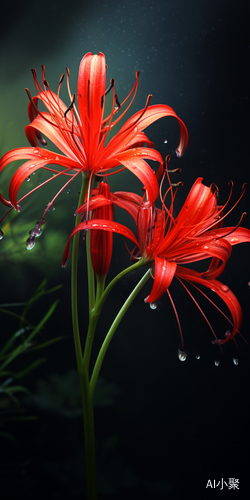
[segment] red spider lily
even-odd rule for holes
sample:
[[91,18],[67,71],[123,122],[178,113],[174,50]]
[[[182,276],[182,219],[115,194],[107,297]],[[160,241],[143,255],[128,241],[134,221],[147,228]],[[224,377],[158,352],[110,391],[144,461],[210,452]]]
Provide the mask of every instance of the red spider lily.
[[[113,78],[108,90],[112,90],[113,94],[112,112],[104,119],[105,106],[106,66],[105,56],[101,53],[94,55],[87,53],[81,61],[79,70],[77,94],[78,100],[78,112],[75,105],[75,94],[71,94],[69,83],[69,71],[67,67],[67,82],[70,101],[70,105],[66,106],[59,97],[60,90],[64,75],[60,79],[57,95],[51,91],[48,83],[45,79],[45,68],[42,66],[42,75],[43,87],[39,84],[34,68],[32,71],[38,95],[32,98],[30,92],[26,89],[30,100],[28,112],[31,123],[25,129],[27,137],[32,147],[14,149],[3,156],[0,163],[0,171],[14,160],[29,160],[17,169],[12,178],[9,189],[9,201],[0,194],[0,199],[6,206],[20,209],[17,203],[17,196],[20,186],[32,173],[41,168],[55,174],[43,184],[60,175],[66,175],[68,179],[66,183],[53,199],[51,204],[61,191],[81,172],[87,177],[97,174],[104,175],[111,169],[119,165],[132,171],[141,181],[147,190],[149,203],[153,203],[157,197],[159,190],[156,176],[144,159],[150,159],[160,163],[159,176],[162,172],[162,156],[152,147],[153,143],[144,135],[143,130],[158,119],[165,116],[174,116],[178,120],[180,128],[180,142],[176,152],[179,157],[184,153],[188,140],[188,134],[185,125],[170,107],[165,105],[159,105],[149,106],[150,95],[144,108],[128,119],[117,134],[108,142],[107,137],[109,132],[125,114],[134,99],[137,89],[139,72],[136,73],[136,81],[133,88],[124,101],[120,105],[115,94]],[[63,154],[55,153],[39,147],[38,139],[43,145],[47,142],[43,139],[42,134],[48,137]],[[47,112],[38,110],[38,103],[39,99],[46,106]],[[64,170],[47,167],[52,164],[61,166]],[[130,96],[131,100],[123,112],[122,109]],[[141,147],[145,143],[150,147]],[[28,193],[36,190],[39,186]]]
[[[111,195],[111,201],[96,197],[95,206],[113,203],[124,208],[131,214],[137,225],[138,238],[135,237],[132,231],[124,226],[112,221],[97,219],[81,223],[73,230],[64,252],[63,265],[69,256],[69,245],[71,237],[78,231],[84,229],[99,229],[120,234],[134,242],[136,247],[132,254],[133,259],[140,258],[153,269],[154,279],[153,286],[150,294],[144,301],[151,303],[157,302],[166,291],[171,299],[180,328],[178,316],[169,291],[170,284],[175,276],[181,282],[200,310],[210,327],[218,344],[224,344],[238,332],[242,321],[242,314],[241,307],[236,297],[228,287],[217,280],[218,276],[222,273],[231,254],[233,245],[245,242],[250,242],[250,230],[238,226],[232,227],[222,227],[224,218],[223,211],[226,205],[222,207],[217,205],[217,188],[213,184],[209,187],[203,185],[202,178],[198,178],[191,189],[187,198],[177,218],[173,218],[173,204],[175,196],[171,185],[169,189],[171,193],[171,204],[168,210],[165,204],[165,196],[162,200],[162,209],[158,209],[153,206],[145,207],[143,198],[133,193],[125,193],[121,192]],[[231,313],[233,321],[233,331],[226,339],[218,340],[208,320],[191,293],[184,284],[182,279],[196,287],[202,285],[213,291],[225,302]],[[201,273],[182,265],[201,261],[212,258],[208,269]],[[82,207],[76,212],[81,213]],[[243,196],[246,186],[243,186]],[[207,297],[216,307],[214,303]]]

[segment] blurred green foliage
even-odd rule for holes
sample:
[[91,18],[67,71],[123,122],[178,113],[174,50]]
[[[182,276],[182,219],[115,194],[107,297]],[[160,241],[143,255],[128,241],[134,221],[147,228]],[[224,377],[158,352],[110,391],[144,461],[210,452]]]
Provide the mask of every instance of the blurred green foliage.
[[[58,304],[58,300],[54,301],[42,318],[36,325],[31,324],[28,318],[28,314],[30,310],[38,300],[49,294],[56,292],[62,286],[60,285],[48,290],[46,289],[47,281],[45,278],[27,303],[5,304],[0,304],[0,313],[3,320],[3,315],[9,315],[15,318],[19,324],[18,330],[2,345],[0,343],[0,427],[4,430],[0,432],[0,436],[8,438],[15,441],[12,435],[5,431],[6,424],[11,421],[29,420],[37,417],[24,415],[25,412],[21,406],[18,397],[21,393],[28,393],[27,387],[19,383],[22,379],[40,365],[47,360],[43,357],[39,357],[34,361],[28,363],[23,355],[29,352],[42,349],[62,339],[61,335],[48,341],[40,343],[37,342],[37,335],[43,329],[45,324],[50,318]],[[24,307],[21,315],[14,313],[12,307],[24,305]],[[16,366],[16,360],[22,355],[21,369],[20,370],[20,362],[17,370]]]

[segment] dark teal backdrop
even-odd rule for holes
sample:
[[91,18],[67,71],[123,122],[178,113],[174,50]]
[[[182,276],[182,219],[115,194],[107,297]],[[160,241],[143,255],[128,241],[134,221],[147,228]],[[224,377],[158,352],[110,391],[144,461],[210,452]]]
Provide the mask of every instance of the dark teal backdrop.
[[[248,14],[246,2],[192,0],[150,1],[56,1],[44,3],[9,3],[1,7],[0,58],[0,137],[1,155],[10,149],[27,145],[23,127],[28,123],[26,86],[35,94],[30,68],[35,67],[40,79],[42,63],[46,65],[46,77],[54,91],[66,66],[70,67],[72,92],[76,90],[79,62],[86,52],[104,52],[108,65],[107,78],[114,78],[119,99],[123,100],[133,86],[136,70],[140,70],[139,89],[131,112],[135,112],[144,106],[148,94],[153,94],[151,104],[169,104],[187,125],[190,143],[183,158],[176,158],[174,151],[178,143],[178,125],[172,118],[161,120],[147,130],[148,135],[162,155],[172,154],[172,167],[183,169],[177,178],[185,183],[178,193],[175,209],[177,213],[196,177],[203,177],[205,184],[215,183],[219,188],[219,203],[225,203],[229,192],[228,181],[234,181],[232,206],[240,196],[242,184],[250,180],[248,150],[249,130],[248,119],[249,81],[247,82],[249,51],[245,21]],[[163,297],[154,312],[144,302],[152,282],[141,293],[122,322],[111,344],[101,373],[102,379],[97,396],[96,419],[98,476],[101,500],[134,498],[153,499],[178,498],[189,491],[195,497],[205,499],[216,492],[206,488],[207,482],[237,477],[241,490],[231,494],[238,498],[249,487],[245,461],[249,448],[249,412],[248,408],[249,346],[239,339],[239,356],[231,345],[225,347],[223,357],[212,343],[212,335],[204,320],[183,289],[175,282],[170,288],[180,316],[188,357],[185,363],[178,361],[179,331],[168,297]],[[44,351],[47,362],[24,381],[34,397],[30,400],[23,399],[22,403],[29,414],[40,416],[38,421],[7,424],[19,444],[19,448],[4,440],[1,445],[2,455],[0,496],[4,499],[17,494],[34,498],[42,498],[49,493],[54,498],[81,499],[84,486],[82,480],[83,436],[70,316],[70,262],[67,269],[61,269],[62,252],[68,236],[74,225],[73,209],[77,206],[78,184],[58,199],[55,211],[48,214],[43,235],[30,253],[24,247],[25,236],[40,216],[56,189],[51,185],[23,204],[21,213],[14,219],[15,237],[6,235],[0,243],[0,304],[28,300],[44,277],[48,275],[48,287],[64,284],[55,297],[49,296],[31,311],[31,320],[36,323],[54,298],[61,300],[41,337],[44,341],[62,334],[65,339]],[[250,248],[246,245],[235,247],[222,279],[238,297],[243,309],[242,335],[249,341]],[[134,275],[121,283],[108,302],[101,325],[97,331],[96,352],[114,314],[132,289],[138,277]],[[199,296],[199,301],[220,338],[229,327],[218,312]],[[81,246],[80,277],[81,324],[84,336],[86,293],[84,250]],[[122,269],[127,254],[121,238],[116,237],[111,276]],[[242,213],[249,211],[249,190],[229,217],[227,225],[236,225]],[[110,183],[117,189],[140,189],[140,183],[126,173]],[[16,328],[15,322],[4,314],[1,318],[1,338],[5,340]],[[0,190],[7,195],[8,181],[12,172],[0,175]],[[238,367],[231,361],[236,354],[239,359]],[[249,214],[242,225],[250,227]],[[20,244],[18,226],[23,227]],[[42,180],[38,173],[31,182]],[[0,206],[0,218],[5,211]],[[220,366],[213,365],[219,358]]]

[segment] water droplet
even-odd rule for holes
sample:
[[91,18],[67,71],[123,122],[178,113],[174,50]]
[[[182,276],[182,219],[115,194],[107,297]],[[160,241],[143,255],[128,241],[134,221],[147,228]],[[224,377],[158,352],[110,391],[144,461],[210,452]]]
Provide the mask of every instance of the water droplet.
[[166,139],[164,139],[164,144],[167,144],[168,142],[168,140]]
[[26,246],[27,250],[31,250],[35,245],[35,236],[31,236],[27,239],[26,244]]
[[17,205],[16,211],[19,213],[21,210],[21,209],[20,205]]
[[28,182],[30,181],[30,177],[29,175],[26,179],[27,183]]
[[70,189],[68,189],[67,192],[68,195],[70,193]]
[[157,309],[157,303],[152,302],[152,303],[149,304],[151,309],[153,310]]
[[200,358],[200,354],[197,353],[195,357],[196,357],[197,360],[201,359]]
[[55,207],[53,203],[47,203],[49,204],[44,207],[47,208],[47,211],[54,211],[55,209]]
[[219,366],[220,362],[219,360],[215,360],[214,363],[215,366]]
[[0,228],[0,241],[4,236],[4,234],[2,230]]
[[231,331],[229,330],[227,330],[224,335],[225,338],[227,338],[231,335]]
[[239,363],[239,359],[237,358],[233,358],[233,363],[236,365],[240,364]]
[[29,232],[29,235],[32,237],[39,237],[42,233],[42,231],[40,227],[38,226],[37,226]]
[[178,357],[180,361],[185,361],[187,358],[187,353],[184,351],[178,348]]

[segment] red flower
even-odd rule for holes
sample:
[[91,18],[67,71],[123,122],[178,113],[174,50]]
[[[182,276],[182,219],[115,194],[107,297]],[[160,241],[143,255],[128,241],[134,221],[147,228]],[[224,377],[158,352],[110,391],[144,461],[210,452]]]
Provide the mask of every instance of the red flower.
[[[231,254],[233,245],[245,242],[250,242],[250,230],[238,226],[234,227],[222,227],[224,217],[223,212],[224,207],[217,206],[217,189],[215,185],[208,187],[204,186],[201,178],[198,178],[191,189],[187,198],[177,218],[173,218],[173,204],[175,195],[170,184],[171,202],[169,210],[165,205],[165,196],[162,200],[162,209],[158,209],[153,206],[146,207],[141,197],[133,193],[116,193],[110,197],[113,203],[126,209],[134,219],[137,225],[138,238],[126,227],[115,222],[100,219],[88,221],[80,224],[74,229],[70,238],[79,230],[88,228],[120,233],[135,243],[136,247],[132,254],[132,259],[141,258],[152,268],[154,275],[154,283],[150,294],[144,301],[153,303],[159,300],[166,290],[173,305],[169,291],[170,285],[174,277],[178,279],[193,299],[211,328],[212,328],[205,315],[182,280],[194,285],[196,287],[202,285],[213,291],[225,302],[231,313],[233,321],[233,332],[225,339],[219,341],[214,333],[217,343],[225,343],[237,333],[242,321],[242,313],[240,305],[236,297],[228,287],[216,279],[222,273]],[[186,265],[211,258],[210,266],[201,273],[186,266]],[[69,239],[63,257],[63,263],[65,263],[69,255]],[[100,199],[99,204],[108,202]],[[246,186],[243,186],[243,195]],[[81,207],[77,212],[81,212]]]
[[[57,174],[49,180],[60,175],[67,175],[66,183],[53,199],[81,172],[88,177],[94,174],[104,174],[118,165],[127,168],[136,175],[147,189],[149,202],[153,203],[158,195],[158,186],[157,179],[152,169],[144,160],[148,159],[160,162],[160,174],[162,170],[162,157],[156,150],[152,148],[152,144],[142,131],[159,118],[166,116],[174,116],[178,120],[180,127],[180,143],[176,151],[178,156],[182,155],[186,148],[188,140],[188,133],[184,124],[171,108],[165,105],[148,106],[151,96],[148,97],[145,108],[135,114],[123,125],[118,133],[108,142],[108,134],[117,122],[124,116],[135,96],[137,89],[139,72],[136,73],[136,82],[129,95],[120,105],[115,94],[113,78],[108,90],[113,90],[113,101],[112,110],[109,116],[104,118],[106,87],[106,65],[105,56],[101,53],[94,55],[87,53],[81,61],[79,70],[77,94],[78,98],[78,112],[75,105],[75,94],[71,95],[69,84],[69,72],[67,68],[67,81],[70,100],[70,105],[66,106],[59,97],[60,90],[64,75],[61,77],[57,94],[51,91],[45,77],[44,65],[42,69],[43,88],[39,85],[34,68],[32,71],[38,95],[32,98],[29,92],[26,88],[30,101],[28,111],[31,123],[26,128],[26,135],[32,147],[14,149],[3,156],[0,163],[0,171],[13,161],[24,159],[28,161],[18,168],[12,178],[9,189],[9,202],[0,193],[0,200],[7,206],[19,210],[17,202],[17,196],[20,185],[34,172],[41,168]],[[55,153],[39,147],[38,140],[45,144],[42,134],[48,137],[63,154]],[[40,99],[48,111],[39,112],[37,105]],[[120,113],[130,95],[132,100],[126,109]],[[65,170],[47,167],[52,164],[59,165]],[[149,147],[141,147],[145,142]],[[28,194],[36,190],[38,186]]]

